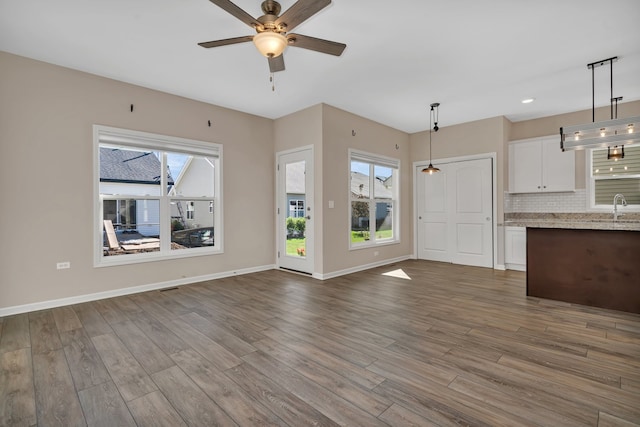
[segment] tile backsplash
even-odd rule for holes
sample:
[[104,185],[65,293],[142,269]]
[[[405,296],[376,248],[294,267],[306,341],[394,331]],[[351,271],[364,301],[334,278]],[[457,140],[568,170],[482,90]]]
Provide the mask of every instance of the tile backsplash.
[[573,192],[549,193],[540,192],[540,193],[513,194],[504,192],[504,213],[523,212],[539,212],[574,213],[586,211],[586,189],[579,189]]

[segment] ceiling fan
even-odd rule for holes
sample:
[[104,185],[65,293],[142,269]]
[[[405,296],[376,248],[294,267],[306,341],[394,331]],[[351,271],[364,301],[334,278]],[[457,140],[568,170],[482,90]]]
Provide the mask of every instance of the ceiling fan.
[[262,2],[261,7],[264,15],[258,18],[254,18],[229,0],[209,0],[214,4],[226,11],[248,25],[255,29],[257,35],[242,36],[233,38],[197,43],[204,48],[210,48],[252,41],[261,54],[268,58],[269,68],[272,73],[283,71],[285,67],[282,53],[288,45],[316,51],[336,56],[340,56],[346,47],[345,44],[298,34],[288,33],[294,28],[330,4],[332,0],[299,0],[288,9],[280,15],[281,6],[276,0],[267,0]]

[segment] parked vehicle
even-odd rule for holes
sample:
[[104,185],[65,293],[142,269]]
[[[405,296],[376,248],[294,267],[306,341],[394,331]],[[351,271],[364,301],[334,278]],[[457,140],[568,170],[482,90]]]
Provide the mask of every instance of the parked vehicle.
[[181,230],[172,232],[172,241],[186,247],[193,247],[214,246],[214,227],[203,227],[201,228],[197,228]]

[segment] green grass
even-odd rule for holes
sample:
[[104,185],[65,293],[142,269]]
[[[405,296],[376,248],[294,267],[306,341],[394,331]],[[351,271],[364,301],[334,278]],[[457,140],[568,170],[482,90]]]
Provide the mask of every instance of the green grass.
[[[369,232],[364,231],[351,231],[351,243],[357,243],[364,242],[369,240]],[[393,237],[393,232],[390,228],[389,230],[381,230],[376,232],[376,239],[387,239]]]
[[[306,248],[306,238],[293,238],[291,239],[287,239],[286,246],[286,254],[290,256],[298,256],[297,248]],[[369,232],[353,231],[351,233],[351,243],[358,243],[367,241],[369,236]],[[387,239],[393,237],[393,230],[382,230],[377,232],[376,233],[376,239]]]
[[306,248],[305,241],[307,240],[304,238],[293,238],[291,239],[287,239],[286,246],[286,254],[292,256],[297,256],[298,254],[297,249],[300,248]]

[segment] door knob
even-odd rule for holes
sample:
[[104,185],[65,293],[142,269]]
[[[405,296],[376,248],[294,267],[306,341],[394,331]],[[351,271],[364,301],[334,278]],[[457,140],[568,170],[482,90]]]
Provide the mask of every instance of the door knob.
[[311,218],[310,214],[309,216],[308,214],[306,217],[307,220],[310,220]]

